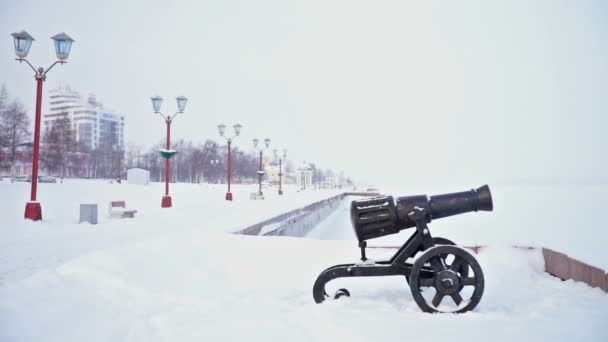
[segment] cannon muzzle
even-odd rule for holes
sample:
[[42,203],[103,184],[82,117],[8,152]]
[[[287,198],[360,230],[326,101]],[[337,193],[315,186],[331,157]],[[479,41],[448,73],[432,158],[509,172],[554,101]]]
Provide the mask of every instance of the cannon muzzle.
[[426,195],[409,196],[399,197],[395,202],[392,196],[379,197],[368,199],[356,200],[351,203],[351,221],[359,242],[366,240],[397,233],[401,230],[417,226],[409,216],[415,207],[424,208],[426,213],[425,221],[429,224],[432,220],[474,211],[493,211],[492,195],[487,184],[479,188],[468,191],[431,196],[429,200]]

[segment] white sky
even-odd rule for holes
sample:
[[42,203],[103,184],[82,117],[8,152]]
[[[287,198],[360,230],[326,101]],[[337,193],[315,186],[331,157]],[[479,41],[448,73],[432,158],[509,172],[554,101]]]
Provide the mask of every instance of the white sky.
[[45,85],[47,90],[61,82],[83,92],[94,91],[102,102],[127,114],[127,140],[147,146],[157,143],[165,134],[160,120],[152,114],[149,97],[157,93],[165,98],[164,112],[176,109],[173,97],[183,94],[190,99],[186,114],[175,122],[171,136],[199,141],[217,137],[217,123],[243,123],[243,135],[236,144],[249,149],[252,137],[271,138],[273,147],[286,147],[293,161],[311,160],[373,183],[457,182],[472,186],[499,181],[608,182],[606,148],[608,69],[608,4],[597,1],[316,1],[155,1],[67,1],[0,1],[0,31],[6,39],[0,54],[0,80],[33,111],[36,87],[30,70],[15,61],[10,33],[25,29],[36,38],[29,57],[33,64],[46,67],[54,58],[50,36],[63,30],[76,40],[68,64],[53,69]]

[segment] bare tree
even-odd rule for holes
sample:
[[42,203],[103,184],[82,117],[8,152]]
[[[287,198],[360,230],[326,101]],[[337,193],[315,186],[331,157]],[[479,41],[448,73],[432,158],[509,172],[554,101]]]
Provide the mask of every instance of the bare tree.
[[0,167],[2,167],[6,158],[2,150],[3,150],[7,147],[6,136],[5,132],[4,121],[2,120],[3,114],[8,104],[8,92],[3,84],[0,88]]
[[127,146],[126,153],[125,151],[126,165],[127,169],[133,168],[134,167],[141,167],[142,150],[141,147],[130,142]]
[[210,182],[219,182],[225,175],[225,167],[222,167],[225,163],[226,158],[222,157],[219,151],[220,147],[215,141],[207,140],[203,146],[199,146],[199,156],[197,159],[197,168],[203,173],[200,175]]
[[42,147],[41,160],[44,166],[53,173],[58,174],[63,178],[66,176],[66,170],[68,166],[69,159],[68,156],[77,149],[70,119],[65,117],[53,121],[49,129],[45,131],[45,135],[43,137],[43,143]]
[[19,147],[24,145],[28,140],[30,135],[29,130],[30,121],[26,111],[21,103],[17,100],[7,103],[8,96],[6,94],[6,89],[2,87],[0,97],[4,97],[1,101],[4,108],[0,112],[0,138],[1,146],[6,153],[3,153],[5,161],[10,165],[11,170],[14,170],[14,164],[18,157]]
[[[3,84],[0,88],[0,118],[5,110],[8,105],[8,93],[5,86]],[[0,120],[0,147],[5,147],[6,145],[4,134],[2,134],[4,131],[4,122]]]

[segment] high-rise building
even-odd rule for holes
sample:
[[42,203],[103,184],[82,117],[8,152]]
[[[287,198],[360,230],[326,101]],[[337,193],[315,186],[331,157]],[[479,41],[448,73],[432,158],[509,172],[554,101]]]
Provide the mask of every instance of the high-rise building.
[[76,141],[90,149],[94,149],[103,144],[115,145],[118,149],[123,149],[124,143],[124,132],[125,126],[124,115],[113,110],[104,107],[103,103],[96,100],[95,94],[88,94],[86,97],[77,92],[72,90],[69,86],[60,86],[49,91],[49,98],[50,104],[48,112],[43,115],[43,131],[50,129],[57,119],[69,118]]

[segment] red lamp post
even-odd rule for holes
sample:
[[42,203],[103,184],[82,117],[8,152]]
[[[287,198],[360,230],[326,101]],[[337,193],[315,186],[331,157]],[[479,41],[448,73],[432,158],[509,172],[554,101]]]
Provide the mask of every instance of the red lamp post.
[[278,150],[274,150],[275,159],[278,159],[279,163],[279,188],[278,193],[279,195],[283,195],[282,186],[282,175],[283,177],[282,168],[282,163],[283,159],[286,159],[287,150],[285,149],[282,150],[282,155],[279,155]]
[[37,221],[42,219],[42,215],[40,203],[36,199],[37,194],[38,172],[39,156],[40,134],[41,110],[42,93],[43,83],[45,81],[47,73],[57,64],[64,64],[69,56],[73,39],[64,33],[60,33],[50,38],[54,40],[56,56],[58,60],[45,70],[41,67],[37,69],[26,59],[34,38],[25,31],[13,33],[15,52],[17,56],[16,60],[20,62],[26,62],[35,74],[35,79],[37,83],[35,124],[33,152],[32,173],[30,201],[26,203],[24,218],[30,220]]
[[267,147],[268,149],[270,144],[270,140],[271,139],[267,138],[264,140],[265,144],[265,147],[262,147],[258,148],[259,141],[256,137],[253,141],[254,148],[259,152],[259,168],[258,172],[259,188],[258,195],[263,196],[262,188],[261,181],[262,183],[262,178],[264,174],[263,165],[263,152]]
[[231,159],[231,144],[233,139],[240,135],[241,130],[243,125],[237,124],[233,125],[234,135],[231,137],[226,137],[225,135],[226,125],[221,124],[217,126],[220,136],[225,138],[227,142],[227,149],[228,147],[227,156],[227,184],[228,188],[227,192],[225,196],[225,200],[230,201],[234,200],[230,188],[231,184],[231,174],[232,170]]
[[169,193],[170,167],[170,160],[177,152],[170,149],[170,130],[171,124],[178,114],[182,114],[184,112],[188,99],[182,95],[176,98],[178,110],[173,116],[169,115],[166,116],[160,112],[161,105],[163,100],[160,96],[155,96],[151,98],[154,113],[161,115],[166,122],[166,148],[160,151],[162,157],[166,159],[165,166],[165,194],[162,198],[161,205],[162,208],[168,208],[172,207],[172,199]]

